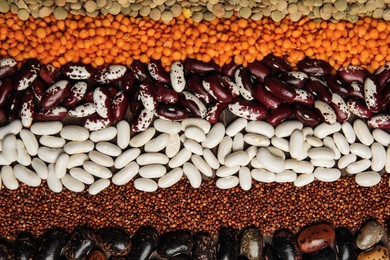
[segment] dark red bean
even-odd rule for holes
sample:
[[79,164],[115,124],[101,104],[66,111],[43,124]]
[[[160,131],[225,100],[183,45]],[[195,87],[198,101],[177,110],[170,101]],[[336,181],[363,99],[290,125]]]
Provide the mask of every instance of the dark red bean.
[[94,90],[88,90],[85,94],[83,100],[83,101],[88,102],[93,102],[93,94]]
[[95,73],[93,78],[96,83],[101,84],[111,84],[118,81],[122,79],[126,73],[127,69],[125,66],[121,65],[110,65],[108,66],[103,68],[99,70]]
[[52,65],[50,64],[43,64],[41,65],[40,76],[41,78],[46,84],[51,85],[52,85],[57,82],[61,79],[61,74],[59,70]]
[[241,67],[236,70],[235,75],[235,81],[238,88],[242,97],[247,100],[253,100],[255,95],[256,90],[255,86],[252,81],[251,76],[251,74],[248,69],[244,68]]
[[59,120],[63,118],[67,115],[67,109],[59,106],[51,109],[45,109],[41,108],[36,114],[36,116],[35,116],[38,121],[50,121]]
[[367,122],[370,127],[384,129],[390,129],[390,115],[388,114],[379,114],[370,118]]
[[109,87],[106,87],[109,93],[109,96],[112,98],[117,94],[118,90],[115,86],[111,85],[107,86]]
[[29,59],[16,74],[14,79],[15,89],[18,90],[23,90],[29,87],[34,81],[38,76],[40,71],[40,66],[41,66],[38,60],[34,59]]
[[158,105],[158,102],[156,94],[156,90],[154,86],[154,82],[150,79],[146,79],[140,83],[139,90],[140,98],[144,107],[149,110],[151,111],[155,110]]
[[198,118],[202,118],[202,114],[199,108],[196,103],[192,100],[187,99],[183,96],[180,96],[179,103],[182,106],[188,109],[194,117]]
[[254,102],[251,102],[241,98],[236,98],[229,103],[228,108],[231,112],[237,116],[245,118],[249,120],[260,120],[262,119],[266,116],[267,112],[266,108],[262,105]]
[[122,89],[128,94],[129,94],[135,83],[136,79],[134,72],[130,70],[128,70],[128,71],[124,77],[122,83]]
[[332,98],[332,93],[328,87],[327,87],[326,83],[314,77],[310,77],[306,83],[305,87],[305,91],[306,90],[315,96],[316,98],[325,102],[330,102]]
[[257,83],[256,86],[256,90],[255,99],[268,108],[274,109],[278,107],[281,103],[281,100],[273,95],[272,93],[266,90],[262,83]]
[[78,82],[71,87],[69,96],[66,98],[64,100],[62,104],[66,107],[72,107],[76,105],[84,98],[85,94],[87,91],[87,85],[85,82],[79,81],[81,82]]
[[231,62],[222,66],[221,71],[222,74],[231,78],[235,77],[234,76],[235,70],[240,66],[234,62],[234,60],[231,61]]
[[344,82],[347,83],[351,83],[355,81],[363,85],[365,80],[370,74],[367,70],[363,68],[358,66],[351,65],[349,66],[344,67],[340,68],[337,72],[337,76]]
[[232,99],[232,95],[229,89],[225,88],[219,80],[217,76],[215,75],[211,75],[209,76],[203,80],[202,84],[206,91],[217,100],[220,102],[224,103],[228,103]]
[[220,68],[219,67],[213,60],[209,62],[205,62],[193,59],[186,59],[184,62],[184,67],[187,72],[189,72],[199,74],[205,74],[211,72],[215,72],[219,71]]
[[210,105],[207,112],[206,119],[209,123],[213,124],[218,122],[221,114],[223,110],[227,107],[227,103],[223,103],[215,102],[215,103]]
[[21,107],[22,102],[23,98],[23,93],[18,91],[10,98],[9,103],[7,107],[8,109],[7,113],[10,121],[14,120],[18,118],[19,118]]
[[364,99],[363,89],[363,85],[362,85],[357,82],[352,82],[350,85],[352,89],[351,94],[350,92],[350,97],[356,97],[354,98]]
[[374,113],[370,110],[368,108],[365,103],[362,99],[352,98],[348,100],[347,105],[350,112],[357,116],[361,118],[367,118],[371,117]]
[[21,121],[24,127],[29,128],[32,124],[34,119],[35,113],[34,96],[31,90],[26,90],[24,94],[22,105],[20,113]]
[[112,117],[112,107],[111,102],[110,95],[108,90],[101,87],[97,87],[94,91],[93,96],[93,101],[96,111],[97,114],[103,118],[107,118]]
[[335,77],[331,75],[327,75],[325,78],[327,85],[331,91],[338,94],[344,98],[346,98],[350,96],[353,91],[353,88],[349,85],[342,82]]
[[377,79],[380,87],[383,88],[390,80],[390,62],[387,62],[379,68],[376,72],[375,76]]
[[189,90],[203,102],[207,104],[211,102],[213,99],[212,97],[206,90],[203,86],[202,84],[202,80],[196,75],[194,74],[190,74],[186,82],[186,86],[188,90]]
[[307,91],[303,89],[295,89],[296,95],[293,102],[302,104],[306,106],[312,106],[314,103],[314,98],[312,94]]
[[0,107],[2,107],[6,106],[7,102],[8,102],[11,95],[14,90],[14,87],[12,82],[9,78],[5,78],[1,80],[0,81]]
[[5,125],[9,123],[8,116],[5,110],[1,108],[0,109],[0,126],[1,126]]
[[72,80],[87,80],[93,77],[95,72],[95,70],[92,66],[84,64],[78,63],[70,63],[63,65],[60,69],[60,71],[63,75]]
[[266,89],[270,91],[273,95],[287,102],[293,102],[295,98],[296,94],[295,89],[284,82],[274,77],[267,77],[264,82],[264,85]]
[[387,106],[390,102],[390,84],[387,84],[389,85],[384,88],[383,88],[381,96],[382,96],[382,105],[383,107]]
[[278,72],[288,72],[292,70],[291,66],[290,65],[287,61],[282,58],[276,56],[272,54],[268,54],[267,57],[266,55],[262,61],[264,63],[270,68]]
[[146,64],[143,63],[138,60],[134,60],[131,65],[131,69],[134,73],[135,76],[138,81],[142,81],[148,77],[149,77],[149,73]]
[[255,76],[258,81],[263,82],[264,82],[265,77],[269,76],[271,72],[271,71],[263,62],[259,61],[255,61],[251,63],[249,63],[247,67],[252,75]]
[[127,112],[129,104],[127,95],[126,94],[124,91],[120,91],[113,97],[112,102],[112,113],[114,120],[116,120],[118,122],[123,119]]
[[92,115],[87,117],[83,120],[82,125],[89,130],[92,131],[100,130],[101,129],[106,128],[111,125],[114,123],[112,122],[114,122],[112,117],[104,118],[100,117],[98,114],[94,114]]
[[233,99],[234,98],[239,97],[240,93],[239,89],[235,82],[228,77],[223,75],[217,74],[217,76],[220,81],[224,86],[230,90]]
[[162,65],[160,60],[151,60],[147,66],[149,73],[153,79],[157,81],[158,82],[165,84],[169,84],[170,82],[170,77],[169,73],[167,73]]
[[192,101],[191,105],[190,106],[194,108],[190,108],[184,105],[183,106],[189,109],[190,109],[191,112],[201,118],[205,118],[205,117],[207,113],[207,109],[204,103],[198,98],[193,94],[187,91],[183,91],[181,95],[182,95],[183,98],[187,100]]
[[276,126],[283,121],[291,117],[294,113],[294,112],[290,106],[284,103],[280,105],[280,106],[273,110],[270,110],[266,118],[268,123],[269,123],[274,126]]
[[131,112],[136,114],[138,113],[144,108],[139,96],[139,86],[134,86],[129,95],[129,102],[130,110]]
[[178,102],[179,98],[179,97],[178,93],[174,90],[163,85],[157,82],[154,84],[156,91],[156,95],[158,102],[160,102],[168,104],[175,104]]
[[372,112],[377,113],[382,109],[382,104],[381,100],[382,100],[380,88],[379,84],[377,80],[374,76],[370,76],[365,80],[364,87],[364,94],[365,102],[367,106]]
[[9,76],[10,76],[17,71],[17,62],[12,58],[3,58],[1,59],[0,60],[0,79],[3,79]]
[[348,108],[348,106],[344,100],[341,96],[335,93],[333,93],[331,102],[329,104],[335,112],[337,117],[337,121],[341,123],[342,123],[347,120],[350,116],[350,112]]
[[305,84],[308,79],[308,75],[306,73],[299,71],[292,71],[290,72],[289,72],[281,74],[280,79],[296,88],[303,88]]
[[316,126],[319,122],[320,121],[318,116],[315,111],[311,108],[300,104],[295,104],[294,107],[294,111],[296,118],[304,124],[304,125],[314,127],[312,126]]
[[137,114],[139,115],[136,115],[131,125],[131,131],[134,132],[138,132],[145,131],[150,125],[154,117],[154,112],[150,111],[146,109],[144,109]]
[[62,80],[56,83],[46,90],[41,100],[41,106],[46,109],[54,108],[55,107],[59,105],[64,99],[70,95],[71,91],[71,86],[69,82],[65,80]]
[[332,70],[332,69],[331,65],[327,62],[322,60],[316,59],[305,58],[297,63],[297,67],[302,71],[310,75],[315,76],[323,76],[329,74]]
[[159,105],[156,110],[156,114],[161,118],[173,121],[181,121],[189,117],[189,112],[185,109],[178,106],[172,105]]
[[40,102],[44,94],[48,88],[48,86],[39,78],[38,78],[33,82],[32,87],[32,91],[34,95],[34,96],[38,102]]

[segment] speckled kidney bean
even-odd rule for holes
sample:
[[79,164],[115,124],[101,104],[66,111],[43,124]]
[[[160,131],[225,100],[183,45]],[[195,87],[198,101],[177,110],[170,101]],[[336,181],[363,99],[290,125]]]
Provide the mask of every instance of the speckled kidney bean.
[[39,248],[39,251],[36,257],[36,259],[60,259],[60,256],[62,249],[66,244],[69,238],[67,233],[64,230],[60,229],[51,229],[46,232],[41,238],[41,244]]
[[299,71],[292,71],[290,72],[284,73],[280,75],[280,79],[296,88],[303,88],[305,84],[308,79],[308,75],[306,73]]
[[361,83],[359,84],[363,84],[365,80],[370,74],[367,70],[359,66],[350,65],[350,66],[343,67],[341,68],[337,71],[337,75],[343,82],[347,83],[351,83],[355,81]]
[[382,101],[380,102],[382,102],[382,106],[385,107],[390,103],[390,86],[387,86],[389,87],[385,87],[382,91],[381,96]]
[[161,83],[166,84],[170,83],[170,75],[167,73],[162,65],[160,60],[151,60],[148,64],[147,66],[149,73],[154,80]]
[[134,86],[129,95],[129,101],[130,111],[134,113],[138,113],[142,108],[143,110],[143,105],[140,99],[139,94],[139,86],[135,85],[137,86]]
[[298,236],[297,240],[300,248],[302,252],[307,253],[313,253],[317,252],[322,249],[333,244],[335,239],[335,232],[331,226],[327,224],[321,223],[319,224],[315,224],[307,227],[302,230]]
[[384,88],[386,84],[390,81],[390,62],[387,62],[379,68],[376,72],[375,76],[377,79],[380,87],[383,88]]
[[112,124],[113,122],[113,121],[112,117],[104,118],[103,118],[97,114],[94,114],[87,117],[83,120],[82,125],[89,130],[92,131],[100,130],[101,129],[106,128]]
[[280,106],[273,110],[270,110],[266,118],[267,122],[274,126],[278,125],[281,122],[287,119],[293,115],[295,113],[294,112],[290,106],[284,103],[280,105]]
[[179,100],[179,104],[189,110],[194,117],[199,118],[203,118],[204,116],[201,112],[198,105],[192,100],[187,99],[183,96],[185,95],[181,95]]
[[177,92],[171,88],[169,88],[160,83],[156,82],[154,85],[156,90],[156,97],[158,102],[160,102],[168,104],[175,104],[178,102],[179,98],[179,96]]
[[381,93],[379,85],[377,79],[372,76],[370,76],[365,80],[364,87],[364,94],[365,102],[367,106],[372,112],[376,113],[380,111],[382,107],[381,99]]
[[196,96],[203,102],[207,104],[208,103],[210,103],[213,99],[212,97],[206,90],[203,86],[202,83],[202,79],[198,77],[198,76],[194,74],[190,74],[188,77],[186,87]]
[[139,132],[144,131],[149,127],[152,121],[154,116],[154,112],[147,109],[142,109],[135,117],[131,125],[131,131],[135,132]]
[[268,54],[267,57],[266,55],[262,61],[264,63],[273,70],[279,72],[288,72],[292,70],[291,66],[290,65],[287,61],[282,58],[276,56],[272,54]]
[[16,74],[14,79],[15,89],[18,90],[23,90],[29,87],[39,75],[40,68],[41,66],[38,60],[34,59],[29,59]]
[[367,122],[370,127],[384,129],[390,129],[390,115],[388,114],[378,114],[380,115],[376,115],[370,118]]
[[318,124],[319,122],[319,118],[315,111],[313,109],[306,106],[304,106],[300,104],[295,104],[294,108],[294,112],[297,119],[307,126],[314,126]]
[[61,74],[59,70],[52,65],[50,64],[42,64],[41,66],[40,73],[40,77],[46,84],[51,85],[52,85],[57,82],[61,79]]
[[33,82],[32,87],[32,91],[36,100],[40,102],[42,98],[48,87],[40,78],[38,78]]
[[281,103],[281,100],[274,95],[265,88],[262,83],[258,83],[257,85],[256,83],[256,88],[255,99],[268,108],[274,109],[278,107]]
[[251,78],[251,75],[248,69],[240,67],[235,72],[235,82],[237,86],[242,97],[246,99],[247,100],[253,100],[254,98],[255,92],[256,90]]
[[109,93],[110,98],[112,98],[117,94],[118,90],[115,86],[111,85],[110,85],[106,87]]
[[14,88],[13,84],[11,80],[7,78],[0,80],[0,107],[4,107],[7,103],[9,100],[9,98],[14,89]]
[[118,81],[121,80],[124,76],[127,70],[125,66],[121,65],[110,65],[97,71],[93,78],[96,83],[101,84],[110,84]]
[[310,76],[305,86],[305,90],[309,91],[312,94],[318,99],[323,101],[326,102],[330,102],[332,97],[332,93],[326,84],[326,83],[318,79]]
[[60,72],[68,78],[72,80],[87,80],[93,77],[95,70],[92,66],[78,63],[67,63],[60,68]]
[[215,72],[219,71],[219,67],[214,61],[206,62],[208,63],[205,62],[193,59],[186,59],[188,60],[184,61],[184,67],[187,72],[189,72],[199,74],[205,74],[211,72]]
[[150,76],[147,67],[147,65],[143,63],[138,60],[134,60],[131,65],[131,69],[134,73],[135,76],[138,81],[142,81],[148,77]]
[[210,95],[220,102],[224,103],[228,103],[232,98],[232,96],[229,90],[223,86],[216,75],[210,75],[210,76],[204,79],[202,83],[203,86]]
[[70,116],[80,118],[89,116],[95,113],[96,111],[94,104],[92,102],[88,102],[78,106],[73,109],[68,111],[68,112]]
[[220,81],[224,86],[230,90],[233,99],[234,98],[239,97],[240,93],[239,89],[235,82],[228,77],[220,74],[217,74],[217,76]]
[[157,115],[162,118],[165,119],[173,121],[180,121],[189,117],[189,112],[185,109],[178,106],[172,105],[159,105],[156,110]]
[[255,76],[258,81],[263,82],[266,76],[268,76],[271,72],[269,68],[263,62],[259,61],[255,61],[251,63],[249,63],[247,67],[252,75]]
[[340,81],[335,77],[331,75],[327,75],[325,78],[326,82],[328,86],[331,91],[338,94],[344,98],[346,98],[350,96],[353,90],[351,86]]
[[24,93],[22,105],[20,113],[21,120],[24,127],[29,128],[32,124],[35,114],[34,96],[31,90],[26,90],[26,92]]
[[223,65],[221,69],[221,73],[224,75],[229,77],[232,78],[234,77],[235,70],[240,66],[234,62],[234,60],[233,59],[230,63],[226,64]]
[[158,104],[158,101],[156,95],[156,90],[154,84],[154,82],[150,79],[146,79],[140,83],[139,90],[140,98],[142,102],[143,106],[151,111],[155,110]]
[[115,121],[116,120],[118,122],[123,119],[126,114],[129,105],[128,100],[128,98],[125,92],[124,91],[120,91],[113,97],[112,102],[112,115]]
[[71,86],[69,82],[65,80],[62,80],[56,83],[46,90],[41,100],[41,106],[46,109],[54,108],[55,107],[62,102],[65,98],[69,96],[71,92]]
[[296,95],[295,89],[284,82],[274,77],[267,77],[264,81],[264,85],[266,88],[268,90],[275,96],[287,102],[293,102]]
[[93,102],[93,94],[94,90],[92,88],[91,90],[87,90],[87,91],[84,96],[83,99],[83,101],[88,102]]
[[103,118],[107,118],[112,116],[112,112],[111,102],[108,90],[101,87],[97,87],[94,91],[93,96],[93,101],[97,114]]
[[307,91],[303,89],[299,89],[297,88],[295,89],[296,95],[293,102],[302,104],[306,106],[312,106],[314,103],[314,98],[312,94]]
[[76,105],[83,99],[85,94],[87,91],[87,83],[79,81],[70,88],[70,92],[69,96],[64,99],[63,104],[66,107],[72,107]]
[[130,93],[135,83],[136,79],[134,72],[130,70],[128,70],[124,77],[122,81],[122,89],[128,94]]
[[344,100],[341,96],[335,93],[333,93],[331,102],[329,104],[335,112],[336,113],[337,121],[341,123],[347,120],[350,116],[350,112],[347,105]]
[[352,82],[350,85],[352,89],[350,93],[350,96],[352,97],[361,98],[359,99],[364,99],[363,89],[363,85],[357,82]]
[[305,58],[297,63],[297,67],[302,71],[310,75],[315,76],[323,76],[329,74],[332,70],[332,69],[331,65],[327,62],[322,60],[317,59],[313,59]]
[[17,68],[17,62],[12,58],[3,58],[1,59],[0,60],[0,79],[3,79],[11,75],[16,72]]
[[228,104],[227,103],[223,103],[215,102],[209,106],[208,109],[206,117],[206,119],[209,123],[213,124],[218,122],[221,114],[223,110],[227,107]]
[[249,120],[259,120],[265,117],[267,111],[265,107],[263,105],[248,101],[241,98],[236,98],[229,103],[228,107],[231,112],[237,116],[245,118]]
[[368,108],[363,100],[355,98],[352,98],[348,100],[347,105],[350,112],[357,116],[361,118],[367,118],[372,116],[373,114],[374,113],[370,110]]
[[7,113],[10,121],[11,121],[18,118],[20,113],[23,96],[22,92],[16,92],[9,101],[7,108],[8,108]]
[[59,120],[65,117],[68,113],[66,108],[59,106],[56,107],[51,109],[44,109],[42,108],[37,111],[35,117],[38,121],[52,121]]

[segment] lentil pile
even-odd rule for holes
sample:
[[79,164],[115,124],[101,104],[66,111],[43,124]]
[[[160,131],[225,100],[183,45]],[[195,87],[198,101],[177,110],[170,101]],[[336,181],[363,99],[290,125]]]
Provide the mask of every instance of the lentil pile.
[[314,222],[326,221],[337,226],[344,226],[352,229],[357,228],[370,217],[375,218],[382,223],[390,216],[390,190],[388,176],[384,176],[381,182],[374,188],[363,188],[356,185],[350,176],[333,183],[314,182],[312,185],[301,188],[295,188],[290,184],[264,184],[254,183],[250,192],[242,192],[239,187],[229,190],[216,190],[214,181],[204,182],[200,189],[195,190],[186,182],[180,182],[171,189],[158,190],[155,194],[135,191],[132,183],[119,187],[110,187],[94,197],[86,193],[77,194],[67,191],[57,194],[50,191],[46,185],[34,188],[23,185],[16,191],[4,190],[0,191],[0,234],[8,238],[15,238],[16,234],[22,231],[28,231],[40,236],[46,229],[53,227],[61,227],[69,232],[77,226],[87,225],[93,228],[110,227],[121,227],[132,235],[140,226],[149,225],[155,227],[160,232],[182,229],[196,231],[208,231],[215,235],[221,226],[229,226],[239,229],[252,225],[256,226],[267,235],[285,226],[295,232],[304,226]]
[[325,21],[317,22],[305,17],[296,23],[287,18],[279,23],[274,23],[268,17],[257,21],[233,18],[227,19],[216,19],[199,23],[180,15],[168,24],[154,21],[149,18],[128,18],[121,14],[117,15],[98,16],[95,18],[69,15],[65,21],[58,20],[53,15],[42,19],[32,19],[24,22],[10,12],[0,15],[0,56],[5,57],[12,57],[19,62],[32,58],[37,58],[46,64],[51,63],[57,67],[72,61],[91,64],[95,67],[114,63],[129,65],[136,59],[147,64],[151,59],[160,60],[164,67],[170,67],[173,61],[193,58],[207,62],[213,60],[221,66],[232,61],[245,66],[255,60],[261,60],[271,52],[278,56],[285,56],[293,66],[305,56],[328,61],[336,69],[350,64],[359,65],[374,71],[387,61],[390,61],[390,23],[366,17],[354,23],[342,21],[335,23]]

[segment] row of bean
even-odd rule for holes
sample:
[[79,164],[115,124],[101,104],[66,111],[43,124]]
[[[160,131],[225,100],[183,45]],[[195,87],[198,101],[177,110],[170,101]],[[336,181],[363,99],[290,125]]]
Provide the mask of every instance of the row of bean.
[[158,61],[153,61],[146,65],[135,61],[129,70],[123,65],[111,65],[96,71],[87,65],[69,63],[58,70],[50,65],[42,65],[36,60],[28,60],[18,72],[17,63],[11,58],[0,59],[0,98],[1,116],[3,120],[12,120],[20,117],[24,127],[30,127],[34,120],[42,121],[59,120],[68,115],[84,119],[83,125],[90,130],[99,130],[123,119],[129,108],[135,115],[132,125],[132,131],[137,132],[146,130],[155,116],[174,121],[180,121],[191,116],[199,118],[205,118],[211,123],[216,123],[225,107],[237,116],[252,120],[265,119],[274,126],[289,118],[295,118],[308,126],[315,126],[323,121],[329,124],[341,123],[349,119],[351,113],[361,118],[369,118],[368,123],[371,127],[387,129],[390,127],[390,116],[387,111],[390,100],[390,63],[386,63],[373,75],[363,68],[356,66],[344,67],[337,71],[337,77],[331,76],[332,68],[326,61],[314,59],[304,59],[297,64],[300,71],[293,71],[287,61],[273,55],[267,55],[262,62],[256,61],[244,68],[232,63],[225,65],[221,69],[213,62],[206,63],[195,60],[172,63],[170,74],[166,72]]
[[61,229],[50,229],[38,239],[28,232],[21,232],[14,241],[0,240],[0,258],[5,259],[63,259],[86,259],[90,260],[117,259],[132,259],[136,260],[161,259],[184,260],[188,259],[199,260],[236,260],[285,259],[356,260],[390,260],[388,246],[390,242],[385,227],[374,220],[365,223],[355,236],[348,228],[340,227],[336,229],[326,223],[318,223],[305,227],[296,236],[288,229],[277,230],[270,238],[264,238],[257,227],[250,227],[239,231],[235,229],[226,227],[220,229],[217,238],[207,233],[198,233],[193,235],[188,231],[182,230],[172,231],[159,235],[153,227],[142,227],[131,237],[119,228],[104,228],[97,230],[85,227],[78,227],[70,234]]
[[295,23],[286,18],[278,24],[267,18],[257,21],[233,18],[229,19],[216,19],[211,22],[204,21],[200,23],[181,17],[176,18],[167,24],[146,18],[128,18],[121,14],[114,16],[110,15],[93,18],[84,16],[70,16],[64,21],[56,19],[52,16],[41,19],[19,20],[13,13],[0,14],[0,55],[4,57],[14,57],[19,63],[31,58],[38,58],[44,63],[59,67],[69,62],[80,62],[98,67],[110,64],[118,64],[130,66],[134,59],[147,64],[151,59],[160,60],[166,69],[175,61],[191,58],[207,62],[213,60],[221,66],[233,60],[238,64],[246,65],[256,60],[262,60],[264,56],[272,52],[280,56],[286,56],[289,62],[294,64],[306,56],[328,61],[336,69],[349,65],[360,65],[372,72],[389,60],[390,43],[389,30],[390,23],[366,17],[354,23],[342,21],[335,23],[304,18]]
[[2,151],[0,157],[2,183],[9,189],[17,189],[20,182],[33,187],[39,186],[44,179],[52,192],[61,192],[64,187],[74,192],[82,192],[89,185],[88,192],[94,195],[105,189],[112,183],[116,185],[125,185],[135,178],[134,186],[138,191],[153,192],[160,188],[168,188],[176,184],[185,176],[193,188],[199,188],[205,178],[216,178],[216,186],[220,189],[230,189],[240,185],[243,190],[251,190],[253,180],[265,183],[277,182],[293,184],[298,187],[308,185],[316,179],[325,182],[333,182],[339,179],[343,173],[354,175],[357,184],[364,187],[376,186],[380,181],[382,170],[390,171],[389,133],[377,128],[371,133],[366,124],[360,119],[354,121],[353,125],[347,122],[330,125],[324,123],[314,128],[304,127],[300,121],[286,121],[275,127],[263,121],[249,121],[239,118],[225,128],[221,122],[212,126],[204,119],[185,119],[182,123],[156,119],[153,126],[130,138],[130,125],[125,121],[120,121],[117,126],[91,132],[80,126],[72,125],[64,126],[59,121],[34,123],[30,130],[23,128],[19,119],[0,129]]

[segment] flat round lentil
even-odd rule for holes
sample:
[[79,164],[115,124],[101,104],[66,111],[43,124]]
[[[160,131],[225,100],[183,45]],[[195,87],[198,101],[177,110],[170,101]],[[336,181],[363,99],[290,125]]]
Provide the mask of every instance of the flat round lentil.
[[173,17],[178,17],[182,12],[182,8],[180,4],[175,4],[171,6],[170,9],[173,15]]
[[347,4],[346,0],[337,0],[334,4],[334,5],[336,9],[337,10],[339,11],[343,11],[347,9],[348,8],[348,4]]
[[283,16],[282,12],[281,12],[277,10],[273,11],[271,13],[271,19],[276,22],[280,22],[283,18]]
[[197,11],[193,13],[192,17],[193,21],[198,22],[202,21],[203,17],[203,13],[198,11]]
[[139,10],[139,14],[144,17],[149,15],[151,11],[151,8],[148,6],[144,6]]
[[96,3],[98,7],[98,8],[102,8],[106,5],[107,1],[105,0],[97,0]]
[[170,22],[173,18],[173,13],[169,10],[165,10],[167,11],[162,12],[161,16],[161,20],[164,22]]
[[212,9],[213,14],[217,17],[220,18],[222,18],[224,16],[225,12],[224,6],[221,4],[215,4]]
[[42,7],[39,11],[39,17],[43,18],[48,16],[54,11],[51,8],[47,7]]
[[55,0],[56,7],[57,6],[61,6],[59,7],[65,6],[66,2],[66,0]]
[[244,7],[240,9],[239,12],[239,16],[245,19],[248,19],[252,13],[251,8],[247,7]]
[[113,15],[116,15],[120,13],[121,9],[121,7],[119,3],[115,2],[115,4],[114,2],[109,10],[109,13]]
[[10,7],[7,1],[1,1],[0,4],[0,11],[1,13],[5,13],[9,12],[10,8]]
[[158,21],[161,17],[161,11],[157,8],[153,8],[150,12],[150,18],[156,21]]
[[19,19],[24,21],[28,20],[29,16],[29,11],[25,9],[21,9],[17,11],[17,15]]
[[62,7],[57,7],[54,11],[54,15],[56,19],[61,20],[67,19],[66,18],[68,14],[68,11]]
[[87,12],[93,12],[97,9],[97,5],[95,1],[90,0],[84,3],[84,7]]

